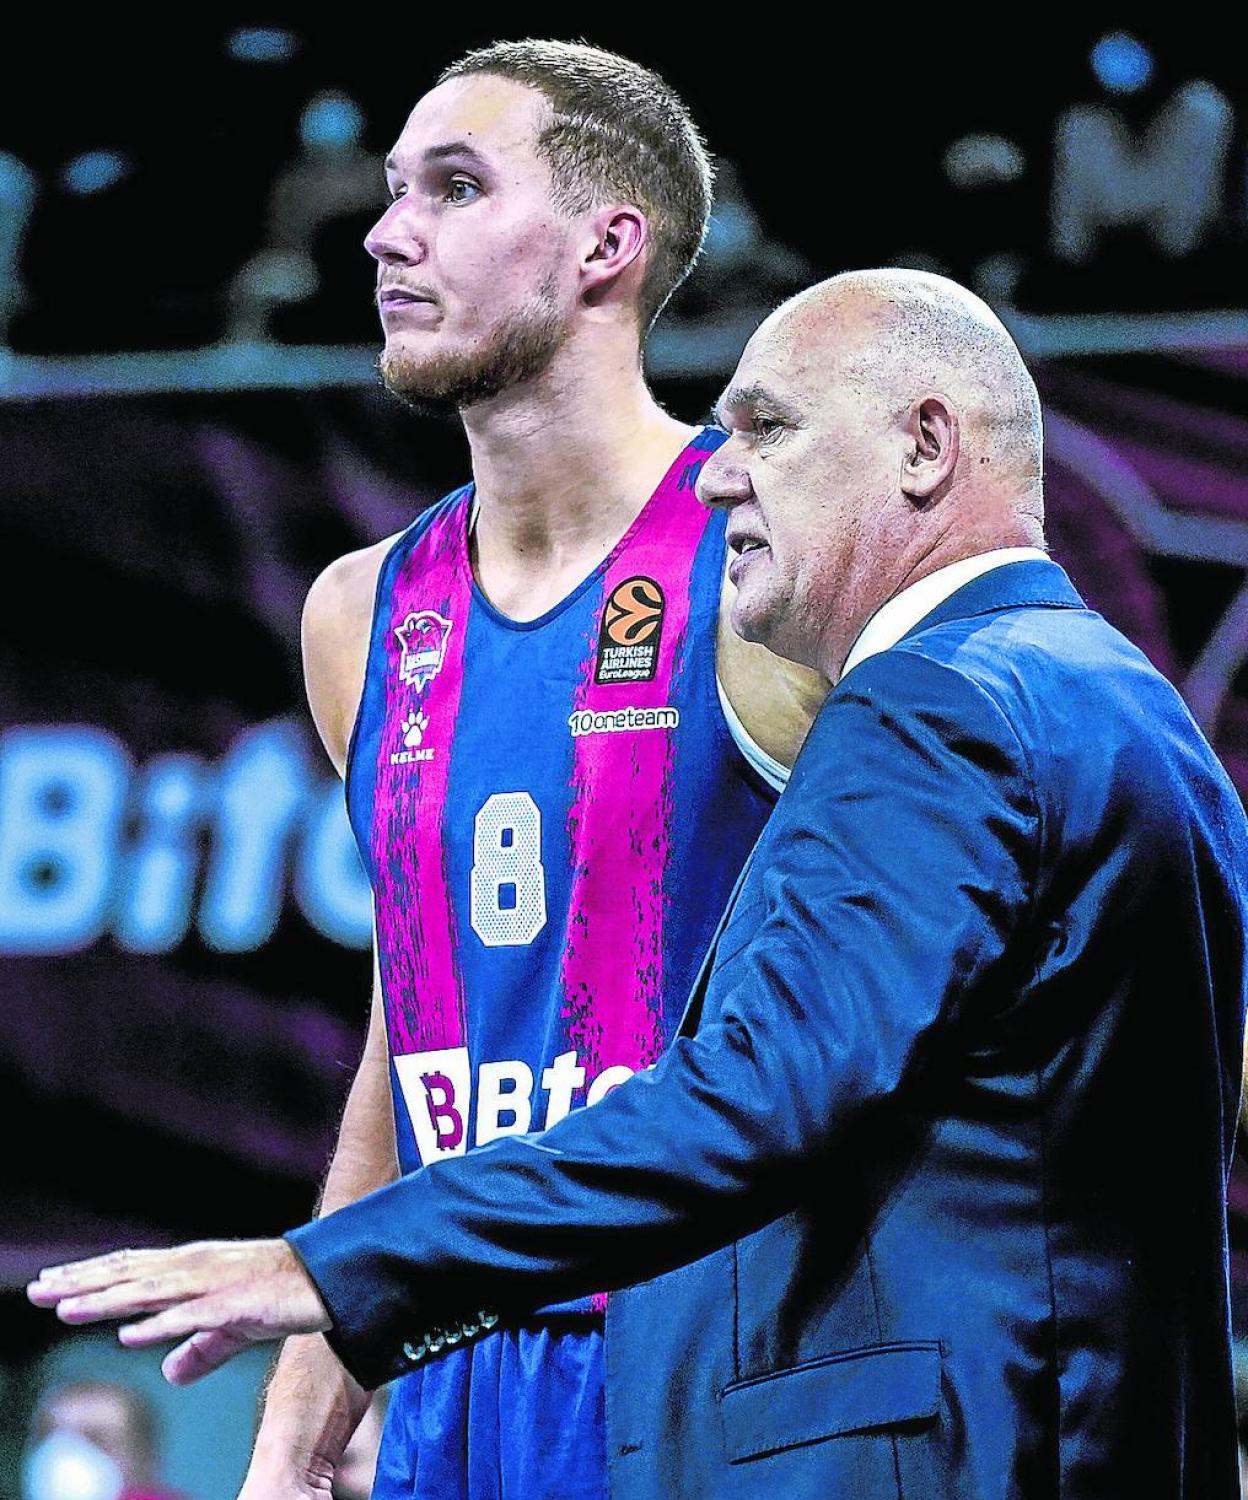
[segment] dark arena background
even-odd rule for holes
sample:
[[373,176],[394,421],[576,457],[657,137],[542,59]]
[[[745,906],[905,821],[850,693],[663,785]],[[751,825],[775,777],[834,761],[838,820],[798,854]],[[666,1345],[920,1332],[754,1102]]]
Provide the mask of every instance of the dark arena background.
[[[247,10],[178,12],[158,28],[62,15],[25,22],[31,41],[6,45],[0,108],[0,609],[0,1100],[5,1118],[0,1278],[0,1500],[70,1494],[30,1488],[30,1414],[50,1384],[86,1376],[137,1386],[158,1408],[164,1477],[192,1500],[231,1500],[246,1465],[262,1352],[183,1392],[162,1386],[156,1358],[118,1351],[111,1333],[68,1335],[19,1290],[40,1265],[121,1245],[279,1232],[309,1215],[361,1044],[369,990],[370,902],[335,779],[302,700],[298,616],[309,583],[334,556],[393,532],[468,473],[457,422],[414,418],[380,388],[373,266],[360,243],[384,202],[381,162],[415,100],[457,54],[501,36],[584,37],[660,69],[688,100],[718,158],[718,200],[704,259],[652,336],[648,369],[669,409],[691,420],[706,414],[761,315],[796,288],[846,268],[897,263],[955,275],[993,303],[1021,343],[1046,401],[1050,540],[1078,587],[1179,686],[1243,795],[1248,789],[1248,75],[1240,42],[1193,17],[1152,28],[1085,6],[1080,18],[981,30],[901,15],[856,27],[829,12],[816,33],[785,28],[782,12],[700,12],[700,25],[602,24],[538,9],[489,30],[452,29],[427,9],[371,11],[356,21],[287,24]],[[1233,1281],[1248,1312],[1248,1228],[1232,1217]]]

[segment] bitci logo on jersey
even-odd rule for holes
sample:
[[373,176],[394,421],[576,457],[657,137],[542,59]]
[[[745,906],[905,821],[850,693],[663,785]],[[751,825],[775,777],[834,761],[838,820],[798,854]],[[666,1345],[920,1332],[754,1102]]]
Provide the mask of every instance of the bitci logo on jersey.
[[394,1054],[393,1062],[421,1162],[425,1165],[446,1156],[461,1155],[473,1144],[480,1146],[501,1137],[550,1127],[581,1104],[592,1106],[633,1075],[635,1069],[623,1063],[603,1068],[590,1080],[574,1049],[561,1053],[538,1072],[519,1059],[481,1062],[474,1072],[467,1047],[459,1046],[409,1054]]
[[408,614],[401,625],[393,630],[401,646],[399,672],[401,683],[413,685],[419,691],[441,670],[445,657],[447,643],[452,623],[433,610],[423,610]]
[[595,679],[596,683],[651,681],[655,677],[665,606],[664,594],[658,582],[646,576],[636,576],[621,583],[612,591],[604,610],[600,631]]

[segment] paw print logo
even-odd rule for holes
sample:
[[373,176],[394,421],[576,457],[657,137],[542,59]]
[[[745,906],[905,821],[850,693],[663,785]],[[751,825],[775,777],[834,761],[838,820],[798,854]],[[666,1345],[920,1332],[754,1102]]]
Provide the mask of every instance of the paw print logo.
[[402,728],[404,732],[404,747],[413,748],[420,746],[424,733],[428,726],[429,721],[426,715],[418,710],[407,715],[402,721]]

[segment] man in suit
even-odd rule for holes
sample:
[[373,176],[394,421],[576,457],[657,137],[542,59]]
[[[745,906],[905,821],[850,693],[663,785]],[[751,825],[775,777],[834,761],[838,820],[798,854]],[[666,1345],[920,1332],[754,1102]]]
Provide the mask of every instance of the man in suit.
[[1245,988],[1248,829],[1234,790],[1172,687],[1079,596],[1043,550],[1040,415],[1034,387],[1008,335],[986,306],[952,282],[920,273],[881,270],[835,277],[786,304],[753,336],[720,410],[731,437],[703,469],[702,498],[728,508],[737,631],[822,671],[834,685],[725,914],[673,1046],[654,1067],[551,1128],[433,1165],[277,1241],[128,1254],[42,1277],[30,1294],[69,1321],[145,1313],[121,1335],[134,1345],[190,1334],[171,1372],[192,1379],[252,1338],[320,1328],[357,1379],[374,1386],[541,1304],[604,1287],[613,1289],[606,1332],[608,1452],[616,1500],[728,1500],[745,1496],[1226,1500],[1238,1494],[1229,1338],[1224,1191],[1238,1103]]

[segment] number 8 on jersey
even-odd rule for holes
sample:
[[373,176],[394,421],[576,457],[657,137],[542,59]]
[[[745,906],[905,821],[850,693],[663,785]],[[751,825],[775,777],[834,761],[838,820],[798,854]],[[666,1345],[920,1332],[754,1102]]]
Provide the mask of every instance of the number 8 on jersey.
[[473,863],[471,873],[470,924],[487,947],[522,946],[530,944],[546,923],[545,871],[541,862],[541,813],[530,795],[523,791],[492,794],[477,813],[474,826]]

